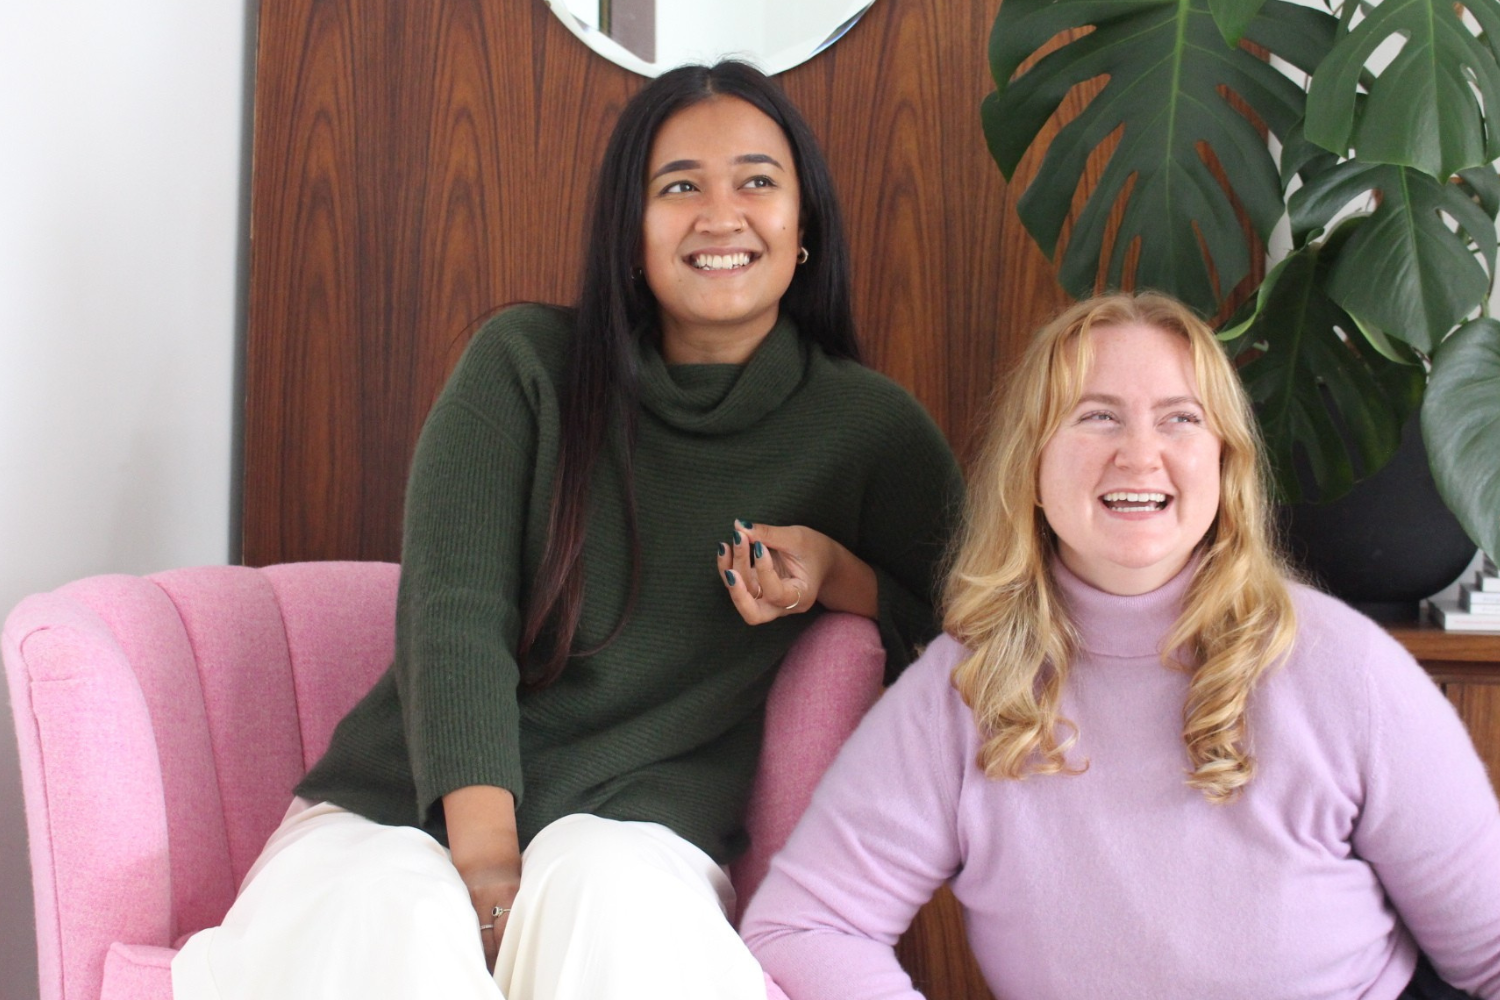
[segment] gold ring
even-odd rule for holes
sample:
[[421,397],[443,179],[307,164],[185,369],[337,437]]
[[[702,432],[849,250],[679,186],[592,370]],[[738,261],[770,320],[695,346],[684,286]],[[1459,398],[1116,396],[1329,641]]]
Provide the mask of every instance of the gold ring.
[[482,931],[489,931],[494,929],[495,926],[492,922],[491,924],[482,924],[479,929]]
[[786,606],[782,609],[787,611],[794,610],[801,605],[800,604],[804,594],[802,589],[797,589],[797,598],[792,605]]

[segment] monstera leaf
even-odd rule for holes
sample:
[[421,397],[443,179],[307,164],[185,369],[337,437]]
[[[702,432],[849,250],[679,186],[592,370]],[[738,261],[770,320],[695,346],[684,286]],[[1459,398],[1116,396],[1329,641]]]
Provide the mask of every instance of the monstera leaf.
[[[1284,139],[1281,157],[1281,181],[1284,190],[1292,190],[1294,179],[1300,179],[1304,187],[1322,175],[1337,168],[1340,162],[1338,157],[1305,138],[1303,123],[1299,122]],[[1324,203],[1307,206],[1301,213],[1293,212],[1290,217],[1293,248],[1300,248],[1322,234],[1324,229],[1334,219],[1337,209],[1329,209]]]
[[1209,0],[1210,10],[1226,43],[1232,47],[1237,46],[1246,31],[1264,5],[1265,0]]
[[[1363,219],[1346,222],[1324,243],[1297,250],[1272,270],[1261,286],[1252,316],[1229,347],[1235,354],[1254,349],[1260,353],[1240,367],[1240,374],[1254,402],[1282,501],[1293,503],[1312,498],[1325,503],[1345,494],[1361,476],[1370,474],[1387,462],[1399,444],[1402,425],[1420,403],[1425,375],[1415,356],[1408,353],[1410,364],[1397,364],[1373,350],[1355,348],[1362,340],[1356,321],[1326,294],[1323,285],[1341,250],[1367,222]],[[1298,471],[1299,465],[1311,476],[1314,496],[1307,497]]]
[[[1453,0],[1385,0],[1364,4],[1344,0],[1346,12],[1362,10],[1365,18],[1347,31],[1341,28],[1338,42],[1313,77],[1308,92],[1306,135],[1314,142],[1344,157],[1353,149],[1359,161],[1407,166],[1444,181],[1459,170],[1500,159],[1500,136],[1485,122],[1485,110],[1500,107],[1500,53],[1494,48],[1500,36],[1500,3],[1495,0],[1463,0],[1462,4],[1483,32],[1479,36],[1465,24]],[[1399,52],[1377,77],[1366,64],[1376,49],[1392,37],[1403,41]]]
[[1492,164],[1460,171],[1457,182],[1461,189],[1479,205],[1489,219],[1495,220],[1500,213],[1500,175]]
[[1443,343],[1434,358],[1431,378],[1422,406],[1422,428],[1433,476],[1441,496],[1474,541],[1491,556],[1500,553],[1500,323],[1489,317],[1467,323]]
[[[1198,151],[1200,143],[1212,150],[1257,232],[1265,239],[1281,215],[1284,204],[1276,165],[1258,128],[1220,92],[1238,94],[1275,136],[1285,137],[1302,116],[1305,93],[1269,63],[1241,49],[1227,46],[1208,0],[1004,0],[990,39],[990,62],[997,90],[985,99],[980,113],[991,152],[1007,179],[1072,88],[1099,77],[1109,77],[1099,94],[1050,142],[1043,164],[1017,205],[1023,223],[1044,252],[1054,254],[1091,152],[1119,131],[1118,146],[1074,224],[1061,263],[1059,279],[1075,297],[1092,294],[1102,261],[1108,259],[1107,284],[1120,286],[1129,247],[1140,240],[1135,285],[1168,291],[1209,314],[1249,270],[1251,251],[1230,199]],[[1245,37],[1310,72],[1331,46],[1336,23],[1327,13],[1278,0],[1267,0],[1244,30]],[[1018,74],[1019,66],[1062,33],[1092,28]],[[1218,0],[1231,25],[1242,21],[1248,0]],[[1110,246],[1104,247],[1111,210],[1123,200],[1122,220]]]
[[[1443,183],[1411,168],[1348,161],[1318,173],[1291,197],[1289,204],[1293,232],[1316,231],[1353,199],[1379,192],[1378,207],[1341,250],[1328,278],[1327,293],[1345,310],[1430,355],[1448,332],[1487,297],[1496,253],[1496,231],[1493,217],[1472,192],[1474,184]],[[1456,220],[1459,232],[1449,229],[1444,214]],[[1469,174],[1483,183],[1484,171]]]

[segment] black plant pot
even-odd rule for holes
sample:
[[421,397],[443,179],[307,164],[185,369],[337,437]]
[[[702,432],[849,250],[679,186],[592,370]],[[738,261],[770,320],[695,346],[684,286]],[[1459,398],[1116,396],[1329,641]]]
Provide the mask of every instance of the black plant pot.
[[1420,601],[1450,585],[1472,561],[1477,548],[1442,501],[1433,481],[1416,416],[1404,426],[1401,446],[1387,467],[1357,485],[1349,494],[1327,505],[1303,504],[1284,506],[1280,513],[1291,560],[1319,586],[1379,621],[1391,623],[1417,620]]

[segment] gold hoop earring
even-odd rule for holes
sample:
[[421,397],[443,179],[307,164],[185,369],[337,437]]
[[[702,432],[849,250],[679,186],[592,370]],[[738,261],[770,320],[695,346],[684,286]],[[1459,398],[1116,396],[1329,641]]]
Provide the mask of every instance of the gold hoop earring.
[[797,264],[800,265],[805,264],[808,260],[810,256],[808,249],[804,246],[799,247],[799,253],[797,257]]

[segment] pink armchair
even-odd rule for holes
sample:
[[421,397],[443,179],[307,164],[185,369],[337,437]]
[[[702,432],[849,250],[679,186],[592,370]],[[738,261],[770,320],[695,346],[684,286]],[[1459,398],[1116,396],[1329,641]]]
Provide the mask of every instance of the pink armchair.
[[[183,938],[220,920],[252,862],[289,803],[293,784],[326,747],[335,724],[383,671],[391,658],[397,566],[383,563],[304,563],[259,568],[221,567],[176,570],[145,577],[101,575],[23,600],[5,622],[3,654],[20,747],[36,910],[41,1000],[165,1000],[171,996],[169,966]],[[743,904],[805,807],[819,775],[878,693],[884,657],[872,623],[847,615],[824,615],[792,649],[771,693],[765,745],[748,818],[753,847],[734,867],[733,878]],[[768,995],[782,996],[768,979]]]

